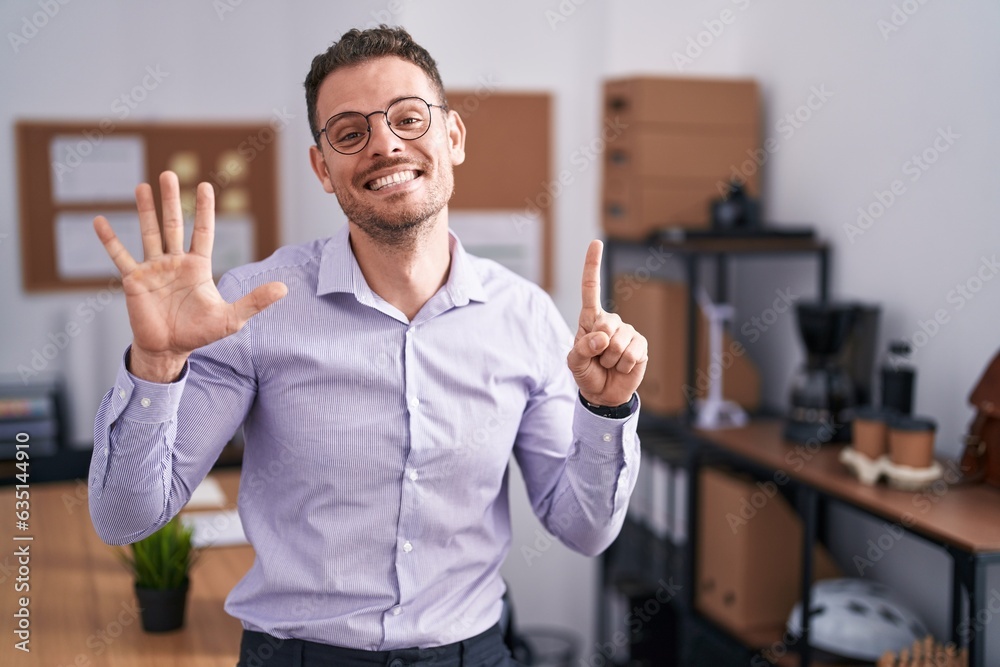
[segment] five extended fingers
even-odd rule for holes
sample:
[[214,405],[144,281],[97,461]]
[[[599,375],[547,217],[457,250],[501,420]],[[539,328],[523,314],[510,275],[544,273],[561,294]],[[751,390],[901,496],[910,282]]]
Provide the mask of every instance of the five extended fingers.
[[[174,172],[166,171],[159,176],[163,210],[163,226],[161,231],[152,187],[147,183],[139,184],[134,191],[143,249],[144,260],[156,259],[166,253],[183,254],[184,223],[178,178]],[[210,259],[214,242],[214,190],[211,184],[202,182],[197,189],[195,223],[191,243],[191,252]],[[134,270],[138,264],[121,242],[104,216],[97,216],[94,221],[95,231],[119,271],[124,275]]]

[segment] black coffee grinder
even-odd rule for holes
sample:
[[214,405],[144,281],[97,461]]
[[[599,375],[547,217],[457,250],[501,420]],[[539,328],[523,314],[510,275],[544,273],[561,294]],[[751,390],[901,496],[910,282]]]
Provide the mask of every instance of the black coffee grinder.
[[800,443],[850,442],[853,407],[870,402],[878,315],[878,308],[855,303],[801,302],[795,305],[800,336],[806,349],[806,361],[793,378],[789,411],[784,433],[786,439]]

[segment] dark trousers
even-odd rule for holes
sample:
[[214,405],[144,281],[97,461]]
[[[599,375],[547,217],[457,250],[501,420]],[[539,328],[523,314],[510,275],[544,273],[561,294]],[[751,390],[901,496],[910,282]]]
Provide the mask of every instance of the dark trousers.
[[470,639],[444,646],[424,649],[415,648],[386,651],[367,651],[333,646],[299,639],[281,639],[262,633],[244,630],[240,650],[240,660],[237,667],[372,667],[377,665],[384,667],[516,667],[520,664],[514,661],[504,643],[499,626],[494,627]]

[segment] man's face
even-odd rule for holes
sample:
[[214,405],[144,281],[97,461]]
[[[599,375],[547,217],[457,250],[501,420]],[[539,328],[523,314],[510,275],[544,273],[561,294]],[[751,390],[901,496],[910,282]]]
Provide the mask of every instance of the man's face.
[[[312,165],[326,191],[335,194],[348,219],[375,240],[391,245],[403,244],[431,225],[446,206],[453,192],[453,167],[464,160],[465,128],[457,114],[432,106],[430,128],[424,136],[413,140],[403,140],[391,132],[382,113],[372,115],[369,120],[372,130],[368,143],[362,151],[353,155],[339,154],[330,147],[324,133],[320,138],[321,150],[313,146],[310,151]],[[337,70],[326,77],[318,91],[317,112],[321,130],[328,118],[342,112],[355,111],[366,115],[376,110],[383,111],[395,100],[416,95],[432,104],[442,103],[428,77],[418,66],[397,57],[385,57],[359,65]],[[386,177],[398,182],[386,185]]]

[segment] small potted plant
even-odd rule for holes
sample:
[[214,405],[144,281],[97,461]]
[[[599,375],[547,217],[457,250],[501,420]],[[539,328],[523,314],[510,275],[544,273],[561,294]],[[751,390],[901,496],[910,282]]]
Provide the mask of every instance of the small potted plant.
[[129,550],[119,550],[122,561],[134,576],[136,594],[141,611],[142,626],[146,632],[165,632],[183,627],[189,579],[189,572],[198,555],[198,550],[193,547],[192,538],[193,531],[175,517],[151,535],[130,545]]

